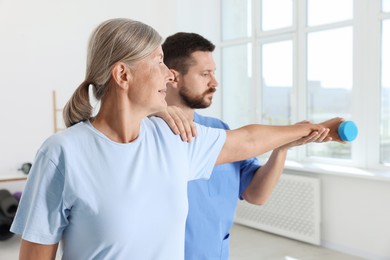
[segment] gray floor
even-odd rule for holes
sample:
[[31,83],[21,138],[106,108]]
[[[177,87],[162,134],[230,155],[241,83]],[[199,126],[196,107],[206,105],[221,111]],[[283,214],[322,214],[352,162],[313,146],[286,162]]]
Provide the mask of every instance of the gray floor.
[[15,236],[14,237],[8,240],[4,241],[0,241],[0,259],[8,260],[18,259],[19,241],[19,237]]
[[326,249],[321,247],[275,235],[239,225],[235,224],[232,229],[231,236],[231,246],[230,250],[231,260],[331,260],[361,260],[363,259]]
[[[326,260],[360,260],[362,259],[319,247],[278,236],[263,232],[254,229],[239,225],[234,225],[232,230],[231,239],[231,260]],[[0,259],[9,260],[18,259],[19,241],[19,237],[15,236],[11,239],[6,241],[0,241]]]

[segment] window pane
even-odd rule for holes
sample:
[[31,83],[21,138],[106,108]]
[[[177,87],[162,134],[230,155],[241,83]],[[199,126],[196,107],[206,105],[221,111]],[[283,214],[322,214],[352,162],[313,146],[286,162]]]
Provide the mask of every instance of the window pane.
[[390,12],[390,0],[382,0],[382,11],[385,12]]
[[[339,29],[310,33],[308,36],[308,59],[307,70],[308,74],[307,83],[308,90],[307,95],[308,104],[307,102],[308,118],[314,122],[320,122],[336,116],[340,116],[348,119],[351,114],[352,68],[353,64],[353,43],[352,27],[345,27]],[[351,153],[350,144],[341,144],[333,142],[320,145],[312,144],[308,146],[308,156],[314,156],[329,157],[347,159],[351,158]]]
[[381,119],[381,163],[390,163],[390,72],[389,74],[390,68],[390,20],[384,20],[382,28],[382,59],[381,80],[382,84]]
[[290,124],[291,114],[291,107],[290,100],[293,82],[293,63],[292,40],[273,43],[264,44],[262,48],[262,75],[263,79],[262,112],[262,121],[266,124],[280,125]]
[[227,121],[232,129],[251,123],[253,112],[253,90],[251,86],[252,82],[251,69],[251,44],[241,45],[222,48],[222,69],[223,73],[222,77],[223,99],[223,117],[225,121]]
[[277,29],[292,26],[293,16],[293,0],[263,0],[262,3],[261,13],[262,21],[262,30],[264,31]]
[[353,0],[308,0],[308,26],[312,26],[348,20],[353,18]]
[[222,9],[222,40],[228,40],[240,38],[247,37],[251,36],[251,0],[225,0],[221,1]]

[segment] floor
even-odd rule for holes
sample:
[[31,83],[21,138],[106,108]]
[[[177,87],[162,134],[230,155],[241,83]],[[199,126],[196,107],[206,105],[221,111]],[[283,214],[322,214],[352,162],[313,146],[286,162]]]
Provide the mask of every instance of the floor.
[[3,241],[0,241],[0,259],[5,259],[9,260],[18,259],[19,242],[19,238],[17,236],[13,236],[11,239]]
[[[300,242],[282,237],[259,231],[254,229],[239,225],[234,225],[232,229],[231,238],[231,260],[330,260],[362,260],[362,258],[354,257],[309,244]],[[0,259],[13,260],[18,259],[19,241],[19,237],[15,236],[8,241],[0,241]]]
[[330,260],[362,260],[362,258],[352,256],[337,252],[317,246],[309,244],[264,232],[243,226],[235,224],[232,229],[230,250],[231,260]]

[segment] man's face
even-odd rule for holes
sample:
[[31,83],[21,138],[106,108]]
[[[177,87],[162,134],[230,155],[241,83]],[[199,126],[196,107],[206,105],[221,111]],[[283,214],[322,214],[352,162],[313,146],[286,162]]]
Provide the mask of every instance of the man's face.
[[194,65],[190,66],[187,74],[181,76],[179,82],[179,94],[182,99],[183,103],[189,107],[194,109],[201,108],[206,108],[210,106],[212,101],[213,94],[216,90],[218,83],[215,78],[215,63],[212,56],[212,52],[195,51],[197,52],[192,53],[192,58],[195,60]]

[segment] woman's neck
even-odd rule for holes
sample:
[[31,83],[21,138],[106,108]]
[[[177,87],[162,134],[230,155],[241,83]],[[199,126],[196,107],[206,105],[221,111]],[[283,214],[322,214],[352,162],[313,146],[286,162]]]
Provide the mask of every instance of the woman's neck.
[[99,111],[95,118],[91,122],[94,127],[105,135],[111,140],[120,143],[128,143],[134,141],[138,137],[140,130],[140,125],[142,120],[146,115],[141,114],[141,111],[137,111],[137,109],[133,108],[127,98],[123,96],[116,96],[114,99],[112,96],[106,98],[103,100]]
[[140,129],[140,120],[131,121],[133,120],[123,120],[115,116],[112,118],[103,117],[99,113],[91,122],[94,127],[109,138],[111,140],[115,142],[122,143],[128,143],[134,141],[138,137]]

